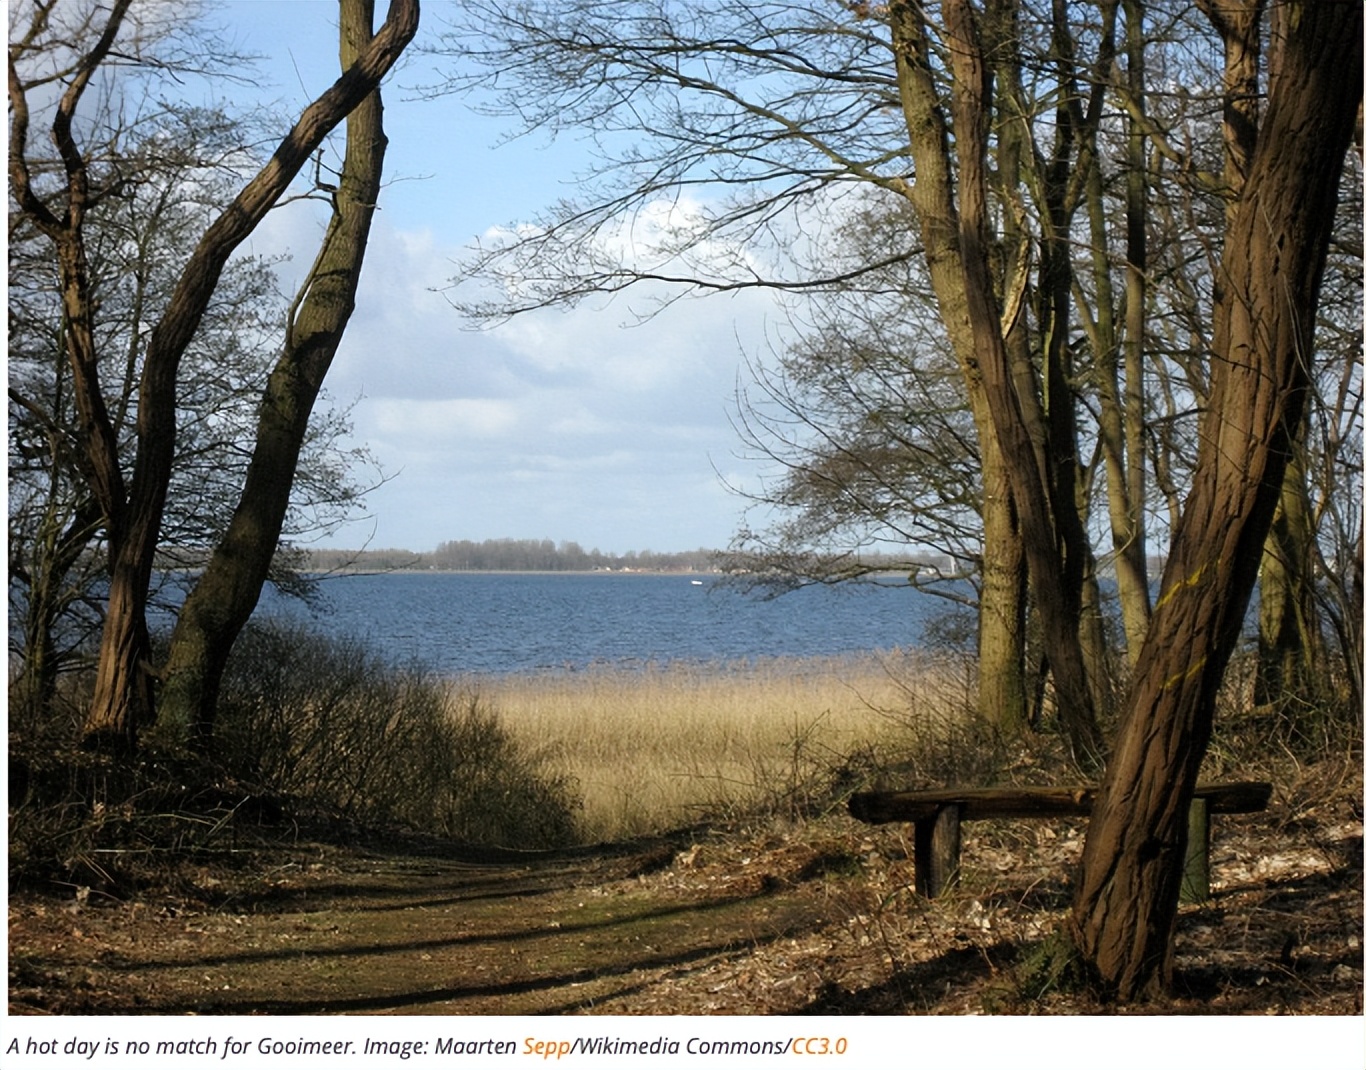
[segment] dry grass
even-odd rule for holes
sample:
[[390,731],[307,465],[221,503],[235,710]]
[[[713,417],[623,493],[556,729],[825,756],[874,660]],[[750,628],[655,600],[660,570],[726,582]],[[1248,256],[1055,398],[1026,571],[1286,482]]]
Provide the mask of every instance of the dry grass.
[[589,841],[604,841],[674,828],[701,820],[764,813],[804,817],[838,799],[878,762],[902,749],[917,730],[931,724],[937,728],[966,709],[971,683],[959,669],[920,653],[899,652],[846,658],[775,659],[735,664],[653,666],[637,671],[615,669],[491,678],[463,682],[500,714],[507,730],[528,749],[544,756],[548,770],[573,777],[583,798],[582,833]]

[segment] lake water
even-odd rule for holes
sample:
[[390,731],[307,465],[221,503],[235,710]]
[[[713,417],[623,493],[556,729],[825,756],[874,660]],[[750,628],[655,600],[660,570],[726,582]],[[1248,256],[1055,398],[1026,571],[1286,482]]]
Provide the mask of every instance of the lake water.
[[594,666],[637,667],[654,663],[727,661],[784,656],[836,655],[919,646],[926,621],[950,608],[945,601],[907,589],[860,583],[837,588],[809,587],[771,599],[743,593],[709,576],[634,574],[395,573],[331,577],[321,582],[322,599],[314,613],[296,601],[266,593],[257,614],[309,620],[325,632],[368,640],[392,660],[416,661],[445,674],[529,672]]

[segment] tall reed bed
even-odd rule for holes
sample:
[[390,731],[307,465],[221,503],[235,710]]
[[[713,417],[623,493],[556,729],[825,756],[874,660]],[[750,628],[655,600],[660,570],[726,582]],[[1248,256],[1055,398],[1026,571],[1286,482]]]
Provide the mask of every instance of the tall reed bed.
[[483,678],[459,682],[497,710],[507,731],[558,775],[573,777],[582,796],[581,831],[588,839],[605,840],[651,832],[727,815],[784,812],[797,816],[827,804],[869,764],[901,749],[922,727],[944,728],[944,720],[962,715],[971,683],[960,668],[912,651],[839,658],[770,659],[741,663],[652,665],[636,670],[614,668]]

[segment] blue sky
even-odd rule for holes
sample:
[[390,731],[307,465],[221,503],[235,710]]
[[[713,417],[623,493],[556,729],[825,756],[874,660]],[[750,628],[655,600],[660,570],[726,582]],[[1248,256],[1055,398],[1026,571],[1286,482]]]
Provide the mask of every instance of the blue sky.
[[[355,315],[327,382],[337,403],[356,402],[352,415],[356,436],[366,442],[390,480],[367,497],[367,519],[335,533],[323,545],[431,549],[444,540],[505,537],[569,540],[608,551],[726,546],[747,505],[724,484],[756,482],[728,416],[746,352],[756,353],[781,315],[773,298],[757,294],[682,301],[642,325],[629,326],[648,294],[586,303],[573,310],[539,312],[488,331],[472,332],[439,290],[449,285],[462,249],[477,237],[522,220],[573,192],[572,179],[588,162],[575,141],[506,140],[510,121],[478,116],[460,98],[421,100],[409,88],[431,80],[431,60],[416,56],[385,82],[388,181],[373,232]],[[336,77],[335,0],[240,0],[223,5],[216,19],[243,50],[262,56],[257,80],[262,99],[297,109]],[[255,253],[288,251],[301,271],[313,257],[322,223],[313,206],[298,203],[273,212],[249,245]],[[444,3],[426,0],[418,43],[431,42],[441,25]]]

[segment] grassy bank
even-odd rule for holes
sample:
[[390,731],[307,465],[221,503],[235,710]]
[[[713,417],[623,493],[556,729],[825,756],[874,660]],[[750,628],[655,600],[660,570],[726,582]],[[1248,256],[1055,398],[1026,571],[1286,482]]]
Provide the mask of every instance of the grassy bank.
[[638,671],[611,669],[487,678],[457,684],[463,695],[475,694],[497,710],[507,731],[558,776],[570,777],[582,799],[581,833],[588,840],[608,840],[676,827],[705,819],[762,814],[801,816],[827,805],[845,784],[851,787],[928,730],[939,732],[964,715],[969,686],[962,669],[915,652],[840,658],[775,659],[733,664],[652,666]]

